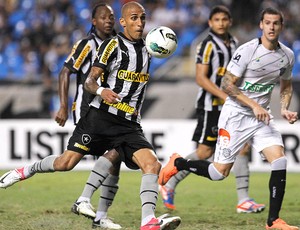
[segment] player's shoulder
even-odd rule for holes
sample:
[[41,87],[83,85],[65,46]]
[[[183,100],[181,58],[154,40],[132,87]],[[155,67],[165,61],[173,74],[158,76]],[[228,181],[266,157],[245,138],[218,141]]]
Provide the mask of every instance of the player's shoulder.
[[291,57],[294,57],[294,52],[289,47],[285,45],[281,42],[279,42],[279,46],[281,50],[282,49],[284,53],[286,53],[289,57],[293,58]]
[[260,42],[258,38],[255,38],[239,46],[238,49],[238,50],[242,51],[240,50],[250,50],[258,48],[256,47],[259,46]]

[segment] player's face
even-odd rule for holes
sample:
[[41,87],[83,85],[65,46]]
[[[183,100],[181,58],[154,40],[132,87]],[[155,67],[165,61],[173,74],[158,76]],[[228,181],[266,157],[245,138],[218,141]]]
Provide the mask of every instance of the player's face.
[[263,33],[262,34],[263,37],[270,42],[278,42],[279,36],[282,30],[283,26],[281,22],[281,18],[280,15],[272,14],[265,14],[262,21],[260,23],[260,28],[261,28]]
[[100,6],[102,7],[98,7],[96,12],[95,14],[95,18],[93,18],[92,22],[96,29],[99,34],[98,35],[102,38],[109,37],[112,33],[115,21],[114,13],[111,7],[105,6]]
[[229,18],[227,14],[221,12],[213,15],[212,18],[208,21],[209,25],[213,32],[220,36],[226,35],[227,34],[230,27],[231,27],[232,23],[231,19]]
[[145,10],[139,6],[138,5],[134,5],[134,6],[127,10],[124,16],[120,20],[120,24],[123,26],[124,30],[124,35],[130,40],[134,41],[138,40],[142,38],[143,32],[145,26],[146,18]]

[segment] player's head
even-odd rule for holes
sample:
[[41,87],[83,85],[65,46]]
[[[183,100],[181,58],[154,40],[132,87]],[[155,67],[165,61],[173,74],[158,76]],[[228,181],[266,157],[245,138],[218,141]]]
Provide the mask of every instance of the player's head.
[[222,5],[217,5],[211,10],[208,23],[212,31],[218,35],[222,36],[228,34],[228,31],[232,24],[232,19],[231,14],[228,8]]
[[127,3],[123,5],[121,13],[122,13],[120,20],[120,24],[124,29],[124,34],[129,40],[136,41],[142,38],[143,32],[145,26],[146,20],[146,15],[144,7],[140,4],[136,2],[132,1]]
[[283,15],[279,10],[272,8],[265,8],[261,13],[260,24],[260,28],[262,31],[262,35],[263,39],[265,39],[270,42],[277,42],[279,38],[279,36],[283,28]]
[[98,35],[101,39],[105,39],[111,36],[114,32],[114,28],[115,18],[113,9],[107,4],[103,3],[100,3],[95,5],[92,11],[92,26],[90,32],[90,33],[94,33]]

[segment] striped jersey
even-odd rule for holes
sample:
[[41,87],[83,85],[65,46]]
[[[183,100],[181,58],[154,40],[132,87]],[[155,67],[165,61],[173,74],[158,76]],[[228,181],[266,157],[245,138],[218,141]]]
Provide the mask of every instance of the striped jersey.
[[97,50],[103,41],[99,37],[92,33],[88,36],[76,42],[73,47],[71,52],[65,61],[64,66],[68,68],[71,72],[76,74],[76,92],[72,108],[73,116],[73,120],[76,125],[80,118],[87,113],[89,106],[88,104],[90,103],[94,96],[86,91],[83,87],[85,81],[90,71],[92,64],[95,59],[97,52]]
[[149,74],[150,56],[146,49],[144,42],[142,39],[136,42],[128,40],[123,33],[119,33],[118,35],[103,42],[99,50],[98,55],[93,65],[101,68],[105,71],[103,76],[101,78],[101,86],[105,88],[109,88],[115,92],[121,97],[121,101],[115,104],[111,104],[101,99],[101,96],[96,96],[90,105],[113,114],[135,122],[140,123],[141,117],[141,109],[145,96],[146,86],[149,80]]
[[[293,51],[283,44],[279,42],[279,44],[276,50],[268,50],[263,45],[260,38],[256,38],[244,44],[237,49],[227,67],[227,70],[239,78],[238,86],[242,93],[255,101],[261,106],[266,109],[268,109],[270,103],[272,91],[277,83],[282,79],[285,80],[290,80],[292,77],[292,70],[294,63],[294,55]],[[253,114],[252,110],[248,107],[240,104],[232,98],[228,97],[225,103],[237,107],[242,112],[248,114]]]
[[[230,41],[229,46],[225,45],[223,40],[219,37],[212,31],[210,31],[207,37],[199,44],[197,48],[196,59],[196,64],[200,64],[209,65],[209,79],[215,84],[220,87],[221,80],[225,73],[226,67],[230,60],[232,55],[237,47],[237,41],[234,37],[230,36]],[[196,103],[196,108],[203,109],[208,111],[212,111],[216,107],[220,112],[223,102],[223,101],[218,98],[205,90],[201,87],[199,87]]]

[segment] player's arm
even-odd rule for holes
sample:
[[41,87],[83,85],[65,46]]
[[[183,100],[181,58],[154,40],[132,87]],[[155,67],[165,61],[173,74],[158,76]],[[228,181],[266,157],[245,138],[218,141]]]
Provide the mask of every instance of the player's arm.
[[292,82],[291,80],[285,80],[281,79],[280,84],[280,95],[281,111],[281,116],[288,120],[289,123],[293,124],[298,119],[298,115],[297,112],[292,112],[288,110],[292,96],[293,91]]
[[260,106],[259,104],[242,93],[236,85],[236,84],[239,79],[240,78],[227,71],[226,71],[225,75],[222,80],[221,87],[222,90],[229,96],[240,102],[242,104],[251,108],[252,109],[255,116],[258,120],[263,121],[267,124],[269,123],[270,117],[270,116],[267,110]]
[[105,88],[99,85],[97,81],[99,77],[103,75],[104,71],[102,68],[95,66],[93,66],[85,82],[84,87],[88,92],[92,94],[101,96],[101,98],[109,103],[115,103],[119,102],[120,98],[117,93],[116,93],[109,88]]
[[215,84],[209,79],[209,65],[203,64],[198,63],[197,65],[196,63],[196,83],[205,90],[215,96],[225,101],[227,96],[227,94],[223,91]]
[[65,124],[68,118],[68,99],[69,87],[71,71],[66,67],[64,66],[60,72],[59,75],[59,88],[58,92],[60,101],[60,107],[56,115],[55,120],[59,125],[63,127]]

